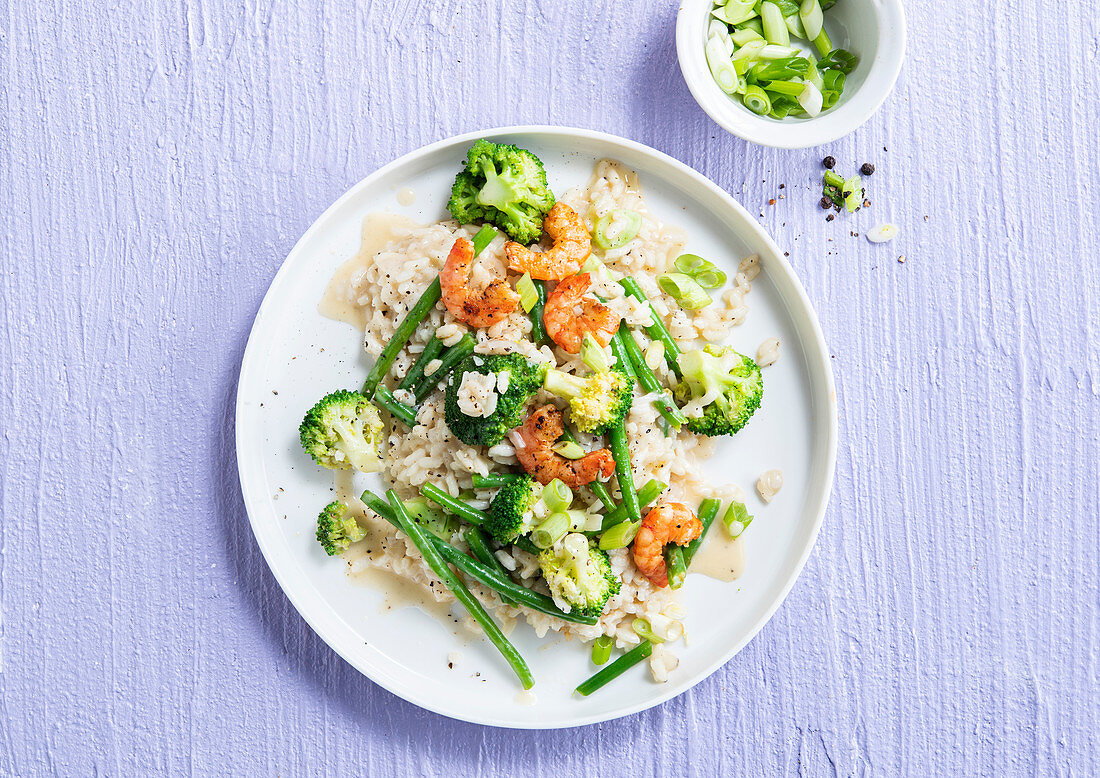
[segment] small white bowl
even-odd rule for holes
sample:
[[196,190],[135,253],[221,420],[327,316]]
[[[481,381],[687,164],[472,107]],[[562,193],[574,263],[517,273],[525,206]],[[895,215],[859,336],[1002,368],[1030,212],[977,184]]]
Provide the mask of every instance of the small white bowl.
[[735,98],[724,93],[713,79],[705,58],[706,33],[714,0],[681,0],[676,31],[678,59],[686,82],[696,101],[714,121],[738,137],[766,146],[790,149],[812,147],[831,142],[852,132],[873,115],[891,91],[903,63],[906,38],[904,13],[900,0],[841,0],[825,13],[825,25],[835,45],[859,55],[859,64],[848,77],[842,97],[834,107],[813,118],[794,117],[778,120],[752,113]]

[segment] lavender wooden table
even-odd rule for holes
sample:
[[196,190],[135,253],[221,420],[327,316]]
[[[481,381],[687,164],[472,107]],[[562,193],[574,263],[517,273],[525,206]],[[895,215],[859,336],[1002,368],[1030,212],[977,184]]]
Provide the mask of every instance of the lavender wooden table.
[[[674,60],[675,5],[657,0],[401,0],[315,4],[218,0],[111,4],[0,2],[2,241],[0,383],[2,641],[0,775],[597,774],[1087,775],[1097,754],[1100,501],[1100,315],[1097,54],[1100,24],[1088,5],[1008,2],[980,13],[967,4],[910,4],[910,56],[895,93],[869,125],[830,148],[776,153],[727,137],[691,101]],[[695,690],[653,711],[602,726],[533,735],[460,724],[411,707],[357,674],[310,632],[269,575],[250,533],[238,489],[232,428],[235,377],[252,317],[274,272],[300,233],[346,188],[382,163],[430,141],[483,126],[536,122],[598,128],[642,141],[685,161],[736,193],[787,249],[818,310],[835,358],[842,417],[836,488],[819,545],[785,605],[743,653]],[[871,209],[827,223],[816,205],[824,153],[851,165],[872,160]],[[902,227],[899,239],[879,248],[854,235],[890,218]]]

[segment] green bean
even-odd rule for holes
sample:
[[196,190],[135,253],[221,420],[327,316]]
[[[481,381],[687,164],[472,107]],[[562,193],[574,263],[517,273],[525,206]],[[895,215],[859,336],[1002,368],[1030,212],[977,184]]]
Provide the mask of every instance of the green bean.
[[538,295],[538,300],[529,312],[531,324],[531,339],[537,346],[547,342],[548,336],[543,319],[544,313],[544,309],[547,297],[546,288],[544,282],[539,280],[533,280],[533,285]]
[[671,589],[677,589],[681,587],[686,577],[687,571],[687,566],[685,561],[682,547],[673,543],[665,545],[664,554],[668,584]]
[[[516,583],[510,578],[468,556],[452,545],[433,536],[431,541],[434,548],[446,562],[455,566],[465,575],[478,581],[501,594],[506,594],[525,606],[554,617],[570,622],[588,625],[592,625],[598,622],[598,617],[591,616],[587,617],[561,611],[548,596],[534,591]],[[397,522],[392,510],[385,501],[368,490],[362,493],[361,499],[371,510],[404,531]]]
[[475,342],[474,338],[467,334],[462,337],[460,341],[446,350],[441,357],[441,365],[436,371],[421,379],[414,392],[416,403],[422,402],[457,366],[461,362],[473,353]]
[[644,641],[637,646],[617,659],[609,665],[596,673],[578,686],[575,691],[583,696],[588,696],[619,676],[627,670],[650,656],[652,652],[652,643]]
[[441,285],[438,275],[429,285],[415,304],[408,312],[397,328],[370,371],[363,385],[362,394],[369,398],[373,398],[377,387],[388,372],[397,356],[441,297]]
[[634,486],[625,422],[621,420],[608,430],[610,449],[615,462],[616,475],[627,516],[633,523],[641,520],[639,499]]
[[678,357],[681,353],[677,344],[635,280],[629,276],[619,280],[620,284],[629,295],[640,301],[647,302],[650,306],[652,324],[643,327],[651,339],[662,342],[665,347],[665,360],[677,376],[682,375],[678,363]]
[[513,473],[493,473],[484,476],[476,473],[472,476],[474,488],[484,489],[502,487],[507,483],[523,477],[521,474]]
[[[485,534],[480,528],[472,526],[466,529],[463,535],[475,558],[484,565],[494,570],[503,577],[508,577],[506,570],[493,553]],[[516,604],[516,600],[506,594],[498,592],[502,602],[509,604]]]
[[396,492],[390,489],[387,494],[392,514],[401,530],[407,535],[423,556],[426,563],[469,612],[485,632],[488,638],[503,656],[516,674],[525,690],[534,686],[534,678],[528,666],[518,651],[504,635],[482,605],[456,575],[450,570],[428,535],[408,515]]
[[398,389],[410,390],[422,380],[425,369],[428,363],[437,358],[444,348],[442,343],[434,334],[428,342],[412,367],[398,385]]
[[621,339],[623,347],[638,382],[647,393],[660,393],[660,397],[653,401],[660,414],[671,424],[679,428],[688,420],[668,395],[651,368],[646,364],[644,356],[633,335],[620,328],[615,337]]
[[[461,500],[452,497],[446,492],[433,484],[427,483],[421,489],[425,497],[438,504],[460,518],[474,525],[481,526],[488,518],[485,513],[474,508]],[[530,553],[537,555],[541,550],[526,537],[520,536],[513,541],[512,545]]]
[[702,524],[702,529],[699,537],[683,546],[668,544],[665,549],[665,558],[669,585],[673,590],[681,587],[685,579],[691,561],[701,546],[721,506],[721,501],[711,498],[707,498],[699,505],[698,517]]
[[419,408],[409,406],[398,401],[389,389],[383,385],[378,385],[374,393],[374,401],[411,428],[417,425],[416,417]]
[[[645,507],[656,500],[668,485],[651,478],[637,493],[640,507]],[[617,507],[603,516],[601,530],[585,533],[590,536],[598,535],[614,526],[627,520],[627,510],[625,504]]]

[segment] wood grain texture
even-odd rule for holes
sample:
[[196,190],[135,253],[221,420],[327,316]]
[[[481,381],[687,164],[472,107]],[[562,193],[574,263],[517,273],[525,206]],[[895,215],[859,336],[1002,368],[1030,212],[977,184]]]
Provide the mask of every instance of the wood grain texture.
[[[967,4],[909,3],[910,55],[895,92],[867,126],[827,148],[780,153],[730,138],[691,101],[674,58],[675,5],[657,0],[407,0],[301,3],[216,0],[21,3],[0,1],[2,245],[0,371],[2,669],[0,673],[0,775],[153,775],[526,774],[1089,775],[1097,755],[1100,502],[1100,219],[1097,212],[1100,23],[1089,5],[1009,1],[979,13]],[[355,181],[400,154],[458,132],[511,123],[569,124],[623,134],[678,157],[732,191],[779,240],[809,290],[834,355],[842,415],[836,487],[819,544],[785,605],[743,653],[696,689],[652,711],[601,726],[532,735],[460,724],[417,709],[373,685],[332,653],[298,617],[267,570],[249,530],[237,482],[232,427],[235,378],[252,317],[279,263],[312,220]],[[824,152],[850,165],[873,160],[872,209],[827,224],[816,205]],[[899,239],[878,248],[853,235],[888,219],[902,226]]]

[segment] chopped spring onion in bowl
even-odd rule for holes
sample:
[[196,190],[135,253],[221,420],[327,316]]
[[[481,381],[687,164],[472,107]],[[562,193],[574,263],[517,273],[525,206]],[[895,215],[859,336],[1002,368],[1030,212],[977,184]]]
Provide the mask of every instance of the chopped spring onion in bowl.
[[757,115],[778,119],[789,117],[815,117],[836,106],[843,92],[847,77],[858,64],[858,58],[847,50],[835,48],[826,28],[824,11],[836,0],[765,0],[753,3],[748,0],[719,0],[712,9],[706,31],[705,58],[712,77],[722,90]]

